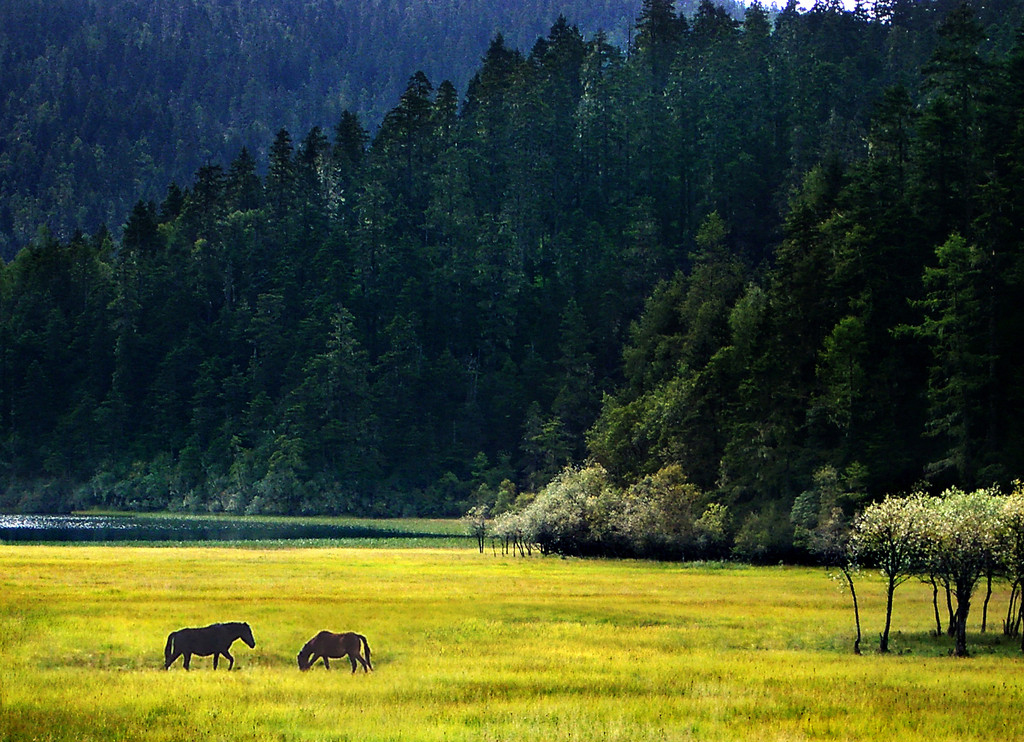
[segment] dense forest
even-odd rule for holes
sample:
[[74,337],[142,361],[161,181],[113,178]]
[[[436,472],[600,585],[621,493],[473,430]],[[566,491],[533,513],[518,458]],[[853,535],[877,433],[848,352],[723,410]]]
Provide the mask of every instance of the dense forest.
[[[177,0],[155,3],[148,0],[0,0],[0,259],[10,260],[44,222],[58,238],[68,239],[77,228],[91,234],[100,224],[121,225],[137,199],[160,199],[169,181],[186,182],[204,164],[230,161],[244,146],[263,164],[275,132],[283,127],[297,133],[338,121],[343,110],[354,111],[372,131],[398,99],[411,75],[421,69],[431,79],[448,79],[463,90],[497,31],[514,47],[527,46],[547,31],[562,11],[588,35],[604,29],[612,43],[627,44],[640,0],[461,0],[248,0]],[[733,13],[742,7],[729,0]]]
[[611,492],[683,492],[695,514],[728,508],[718,525],[754,555],[785,550],[799,515],[914,487],[1006,485],[1024,470],[1021,449],[1024,127],[1024,4],[885,0],[849,12],[834,2],[770,13],[755,3],[738,19],[706,0],[687,16],[665,0],[645,0],[627,47],[559,20],[524,53],[495,35],[461,97],[454,84],[415,73],[374,134],[354,112],[294,137],[285,126],[269,139],[265,163],[247,149],[199,168],[189,184],[136,204],[122,229],[61,238],[44,230],[0,272],[0,459],[7,508],[46,509],[88,505],[249,512],[458,513],[477,503],[512,512],[549,484],[568,492],[575,472]]

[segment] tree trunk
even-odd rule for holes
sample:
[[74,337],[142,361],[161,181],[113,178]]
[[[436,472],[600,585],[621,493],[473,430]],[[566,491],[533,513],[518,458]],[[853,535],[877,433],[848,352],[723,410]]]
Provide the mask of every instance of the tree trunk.
[[1017,614],[1016,607],[1020,592],[1020,581],[1013,583],[1011,590],[1011,595],[1008,604],[1006,618],[1004,622],[1003,630],[1004,636],[1012,637],[1016,635],[1015,628],[1017,621]]
[[856,637],[854,645],[854,652],[857,656],[861,654],[860,645],[862,637],[858,601],[851,573],[848,569],[843,569],[843,573],[847,580],[851,593],[854,608],[856,629]]
[[954,655],[958,657],[968,657],[966,639],[966,629],[971,599],[971,595],[969,590],[957,589],[957,606],[955,622],[955,644]]
[[888,581],[885,624],[883,632],[880,636],[879,652],[883,654],[889,652],[889,637],[891,622],[894,592],[896,587],[894,578],[890,577]]
[[[1015,619],[1015,626],[1019,628],[1024,618],[1024,596],[1023,594],[1019,602],[1019,608],[1018,613]],[[1021,651],[1024,652],[1024,632],[1021,632],[1022,639],[1021,644]]]
[[1024,593],[1019,598],[1019,610],[1014,620],[1014,623],[1012,627],[1012,635],[1017,637],[1021,632],[1021,626],[1024,621]]
[[987,615],[989,603],[992,595],[992,575],[990,572],[987,576],[987,589],[985,598],[983,604],[983,612],[981,628],[981,633],[986,633],[987,627]]
[[933,589],[933,606],[936,625],[935,636],[938,637],[942,635],[942,628],[940,615],[938,605],[938,584],[934,577],[930,577],[930,581]]
[[957,620],[956,612],[953,607],[952,596],[952,592],[948,582],[945,586],[948,616],[949,622],[946,634],[951,637],[956,636]]

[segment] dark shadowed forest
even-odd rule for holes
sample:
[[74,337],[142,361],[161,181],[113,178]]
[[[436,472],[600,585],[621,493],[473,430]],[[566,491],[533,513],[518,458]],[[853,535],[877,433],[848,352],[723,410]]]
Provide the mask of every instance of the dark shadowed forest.
[[[496,33],[502,33],[510,46],[527,49],[563,13],[587,35],[603,30],[615,45],[627,45],[641,0],[247,0],[176,0],[156,3],[145,0],[1,0],[0,15],[0,258],[8,260],[46,223],[59,239],[67,239],[78,229],[91,234],[100,225],[120,226],[138,199],[160,200],[169,181],[188,182],[203,164],[230,162],[244,146],[256,157],[262,172],[274,133],[282,127],[298,133],[335,123],[345,109],[355,112],[372,132],[397,101],[411,75],[420,69],[433,80],[449,79],[462,91]],[[738,18],[743,7],[730,0],[725,3]],[[685,0],[679,8],[694,9],[698,0]]]
[[[331,118],[293,132],[287,115],[254,146],[206,159],[186,181],[168,177],[158,198],[138,200],[124,223],[64,236],[45,228],[0,271],[0,471],[5,509],[54,510],[85,506],[249,512],[452,515],[475,505],[508,511],[554,482],[595,477],[624,491],[643,485],[696,512],[729,512],[721,527],[767,554],[793,543],[793,508],[813,494],[848,507],[923,483],[925,487],[1009,485],[1024,469],[1022,440],[1024,296],[1024,3],[879,0],[851,12],[832,2],[770,10],[755,4],[736,15],[706,0],[685,13],[665,0],[645,0],[624,40],[581,31],[572,17],[558,17],[543,35],[521,48],[494,34],[463,86],[414,71],[378,125],[348,105]],[[141,177],[120,166],[100,169],[108,179]],[[253,100],[274,97],[256,86]]]

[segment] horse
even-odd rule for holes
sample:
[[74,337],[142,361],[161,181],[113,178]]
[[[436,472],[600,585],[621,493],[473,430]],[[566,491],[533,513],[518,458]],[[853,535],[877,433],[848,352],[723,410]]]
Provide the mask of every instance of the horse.
[[240,639],[251,648],[256,647],[250,626],[245,622],[214,623],[203,628],[185,628],[169,633],[165,648],[165,671],[180,656],[184,655],[184,669],[189,670],[192,655],[206,656],[213,655],[213,669],[217,670],[219,657],[221,654],[229,660],[229,670],[233,669],[234,658],[228,651],[233,642]]
[[[330,669],[329,658],[341,658],[347,656],[351,664],[353,674],[357,670],[357,661],[362,665],[365,673],[374,669],[370,660],[370,649],[366,637],[353,632],[337,633],[324,630],[318,633],[305,644],[297,655],[298,667],[303,671],[308,670],[318,659],[322,658],[326,669]],[[360,648],[365,648],[365,659],[360,652]]]

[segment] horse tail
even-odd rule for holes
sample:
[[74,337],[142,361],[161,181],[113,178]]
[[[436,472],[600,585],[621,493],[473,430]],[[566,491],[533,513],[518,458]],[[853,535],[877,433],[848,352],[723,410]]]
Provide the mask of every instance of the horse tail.
[[177,632],[171,632],[168,636],[167,641],[165,647],[165,664],[169,665],[173,653],[173,649],[174,639]]
[[366,637],[362,635],[357,635],[361,641],[365,651],[365,657],[367,664],[372,671],[373,668],[371,658],[371,653],[369,645]]

